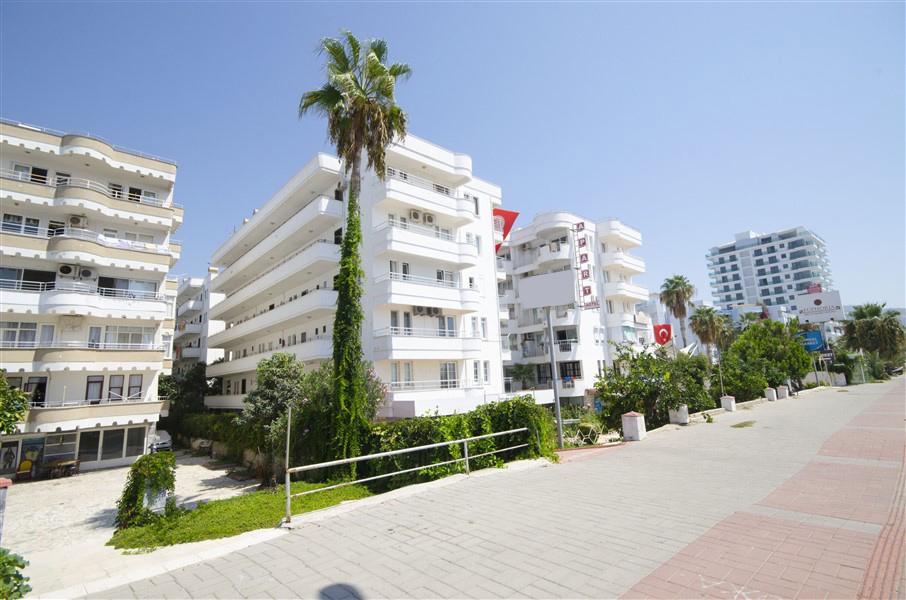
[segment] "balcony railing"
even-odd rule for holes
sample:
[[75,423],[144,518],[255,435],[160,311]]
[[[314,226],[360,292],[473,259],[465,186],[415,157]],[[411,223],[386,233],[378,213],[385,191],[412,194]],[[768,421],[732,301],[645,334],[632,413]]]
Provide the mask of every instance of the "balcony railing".
[[165,295],[161,292],[157,292],[109,288],[96,286],[76,281],[33,282],[20,280],[0,279],[0,289],[38,293],[52,291],[75,293],[132,300],[155,300],[162,301],[166,299]]
[[115,405],[134,404],[160,402],[168,400],[166,396],[158,396],[142,397],[141,395],[125,396],[113,393],[110,397],[98,399],[84,399],[62,400],[58,401],[54,400],[33,400],[29,402],[29,408],[36,409],[47,409],[66,408],[84,406],[92,406]]
[[222,362],[227,363],[263,354],[286,351],[287,349],[319,341],[332,341],[332,335],[318,335],[316,336],[308,337],[303,341],[298,341],[294,343],[288,343],[278,344],[276,348],[272,348],[268,350],[253,352],[242,355],[238,355],[228,358],[225,356]]
[[423,337],[448,338],[458,338],[462,339],[469,338],[478,338],[479,336],[473,335],[460,331],[458,332],[452,329],[440,328],[422,328],[400,327],[388,327],[374,331],[374,337],[387,336],[400,336]]
[[440,279],[413,275],[397,272],[390,272],[376,277],[374,281],[377,283],[388,280],[393,281],[399,281],[413,284],[454,289],[478,289],[477,286],[472,286],[462,285],[458,277],[451,279]]
[[[326,239],[317,239],[288,255],[280,261],[267,269],[230,293],[231,297],[247,287],[257,282],[276,269],[293,259],[300,254],[313,247],[318,244],[322,244],[337,245]],[[231,274],[231,268],[227,268],[220,276],[226,278]]]
[[[18,224],[5,222],[0,225],[0,230],[4,233],[10,233],[35,237],[47,238],[62,237],[85,240],[109,247],[151,252],[170,255],[171,251],[168,245],[109,237],[91,230],[69,227],[44,228],[25,224]],[[171,242],[179,243],[172,239]]]
[[463,381],[456,379],[445,379],[443,380],[398,381],[390,381],[390,390],[395,392],[404,391],[439,390],[450,389],[470,389],[476,387],[480,387],[480,384],[468,381]]
[[314,294],[321,291],[331,291],[332,287],[322,287],[307,289],[297,294],[293,294],[291,297],[281,301],[273,309],[269,308],[263,309],[253,314],[231,322],[227,325],[227,330],[252,320],[260,316],[267,314],[280,307],[303,299],[310,294]]
[[389,228],[410,231],[416,234],[432,238],[441,239],[441,240],[455,242],[455,236],[451,233],[437,228],[395,220],[390,220],[374,228],[376,232]]
[[76,349],[109,350],[148,351],[165,351],[165,345],[160,343],[132,343],[77,341],[55,341],[33,340],[0,340],[0,348],[5,349]]
[[388,166],[386,172],[388,177],[409,183],[415,186],[454,198],[454,194],[450,187],[442,185],[432,181]]
[[122,189],[111,189],[108,184],[88,179],[75,177],[45,176],[5,169],[0,169],[0,177],[15,180],[28,182],[53,188],[64,187],[75,187],[92,190],[113,199],[161,207],[168,206],[179,207],[176,203],[167,204],[162,200],[152,197],[127,192]]

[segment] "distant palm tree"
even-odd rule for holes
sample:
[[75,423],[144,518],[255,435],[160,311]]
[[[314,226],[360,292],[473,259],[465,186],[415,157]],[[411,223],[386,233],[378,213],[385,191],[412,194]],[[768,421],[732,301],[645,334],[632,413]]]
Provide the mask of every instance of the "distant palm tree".
[[673,316],[679,320],[682,339],[682,346],[686,346],[687,335],[685,319],[688,313],[688,306],[695,293],[695,288],[691,282],[684,276],[680,275],[675,275],[665,280],[661,287],[660,297],[660,301],[669,309]]
[[850,315],[851,319],[844,323],[844,340],[847,346],[853,349],[876,353],[882,358],[890,360],[896,357],[906,346],[906,331],[900,321],[898,312],[891,310],[884,310],[886,305],[882,303],[870,303],[853,307]]
[[[313,111],[327,118],[328,138],[334,145],[349,177],[346,227],[342,241],[339,273],[336,282],[338,297],[333,331],[334,397],[334,438],[336,455],[343,458],[359,455],[359,439],[367,422],[364,412],[366,397],[366,380],[361,341],[361,332],[364,316],[361,304],[363,274],[359,252],[361,237],[359,201],[363,152],[367,158],[367,164],[382,181],[386,175],[385,154],[388,145],[406,135],[406,115],[396,103],[394,93],[397,80],[411,75],[410,66],[400,63],[386,66],[388,47],[384,40],[376,39],[361,43],[350,31],[343,31],[341,39],[322,39],[320,51],[326,56],[327,82],[318,89],[304,93],[298,107],[299,118]],[[354,464],[350,470],[354,475]]]
[[720,358],[721,350],[721,343],[732,331],[732,327],[729,323],[729,319],[712,307],[702,306],[697,308],[690,318],[690,325],[693,331],[705,346],[709,362],[712,362],[711,345],[716,345],[718,352],[718,366],[721,389],[721,396],[725,395],[723,386],[722,367]]

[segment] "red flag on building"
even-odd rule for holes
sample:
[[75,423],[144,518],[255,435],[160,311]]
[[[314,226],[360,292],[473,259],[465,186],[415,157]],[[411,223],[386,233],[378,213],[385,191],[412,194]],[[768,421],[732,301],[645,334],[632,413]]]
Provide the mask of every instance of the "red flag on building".
[[657,324],[653,326],[654,334],[654,338],[657,343],[661,345],[664,345],[672,339],[672,326],[669,324]]
[[[519,214],[518,212],[506,210],[498,208],[493,208],[494,231],[502,231],[502,240],[506,239],[513,226],[515,221]],[[495,245],[495,252],[499,250],[502,242]]]

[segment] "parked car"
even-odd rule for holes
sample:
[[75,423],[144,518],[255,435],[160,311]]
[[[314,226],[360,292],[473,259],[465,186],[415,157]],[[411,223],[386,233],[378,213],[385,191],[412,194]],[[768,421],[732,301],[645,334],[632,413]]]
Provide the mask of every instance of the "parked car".
[[151,443],[149,448],[151,452],[172,451],[172,439],[169,433],[163,430],[158,430]]

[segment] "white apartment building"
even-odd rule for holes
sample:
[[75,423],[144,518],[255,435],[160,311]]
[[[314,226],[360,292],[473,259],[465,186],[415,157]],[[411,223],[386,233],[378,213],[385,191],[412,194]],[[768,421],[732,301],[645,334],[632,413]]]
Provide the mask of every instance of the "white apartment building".
[[[381,415],[399,419],[429,413],[463,412],[499,397],[503,389],[494,250],[493,208],[501,203],[501,188],[472,176],[472,159],[408,134],[404,141],[388,147],[386,181],[369,171],[364,174],[361,195],[364,328],[362,334],[365,355],[389,390]],[[209,337],[208,347],[224,349],[224,362],[209,366],[208,376],[223,377],[223,395],[206,397],[207,407],[240,409],[245,395],[254,389],[256,363],[278,352],[288,352],[312,367],[332,356],[332,331],[337,295],[333,283],[339,267],[340,245],[346,220],[345,177],[339,160],[319,153],[215,251],[211,263],[222,268],[211,289],[227,297],[209,310],[209,318],[223,320],[226,329]]]
[[825,241],[812,231],[801,226],[773,233],[761,234],[749,231],[736,234],[734,242],[713,247],[706,256],[712,296],[716,306],[724,310],[743,304],[774,306],[786,306],[792,311],[797,311],[796,296],[804,292],[813,284],[820,284],[826,290],[834,290]]
[[686,340],[682,340],[680,322],[661,301],[659,292],[650,292],[648,303],[638,304],[637,309],[651,318],[653,324],[667,324],[671,325],[674,341],[678,349],[684,346],[696,345],[692,349],[692,354],[705,354],[705,349],[701,341],[691,328],[689,317],[699,308],[711,305],[703,300],[692,300],[687,308],[686,327]]
[[183,209],[172,202],[177,167],[172,162],[117,147],[89,135],[61,133],[2,120],[0,124],[0,259],[0,307],[1,313],[0,366],[10,384],[30,394],[30,408],[17,434],[0,438],[0,474],[41,475],[45,469],[77,459],[83,469],[129,464],[145,451],[165,403],[157,394],[159,374],[169,368],[176,282],[167,282],[167,273],[179,257],[180,245],[170,237],[183,220]]
[[186,276],[179,279],[176,303],[176,324],[173,345],[173,374],[179,376],[183,375],[199,362],[208,365],[223,357],[223,350],[208,348],[207,342],[208,336],[218,333],[224,329],[223,321],[209,319],[210,308],[223,300],[224,294],[211,292],[211,283],[217,274],[217,268],[210,267],[207,277],[194,277]]
[[[636,304],[648,300],[648,290],[634,282],[634,277],[645,272],[645,262],[628,251],[641,245],[642,237],[640,232],[615,219],[608,219],[596,223],[571,213],[555,212],[537,215],[530,225],[513,231],[502,249],[498,262],[501,279],[498,284],[501,308],[507,319],[501,323],[505,336],[505,367],[509,374],[515,364],[528,364],[535,367],[534,385],[536,402],[553,402],[552,384],[555,380],[562,403],[581,403],[592,397],[595,379],[604,366],[611,363],[611,342],[651,343],[653,332],[650,317],[636,310]],[[545,309],[522,309],[519,295],[521,282],[534,276],[567,269],[574,273],[574,303],[554,308],[552,321],[555,339],[553,346],[558,371],[552,379]],[[508,393],[524,389],[520,381],[508,381]]]

